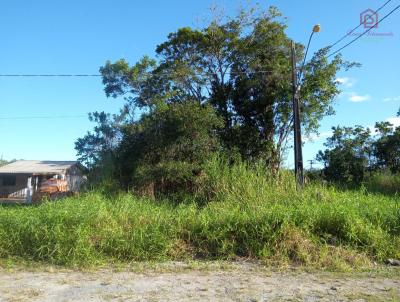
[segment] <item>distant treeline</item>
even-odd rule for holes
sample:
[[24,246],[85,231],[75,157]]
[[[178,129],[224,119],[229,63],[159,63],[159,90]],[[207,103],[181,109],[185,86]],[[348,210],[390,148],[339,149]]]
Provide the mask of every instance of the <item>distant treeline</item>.
[[[364,181],[366,176],[371,176],[374,172],[398,174],[400,171],[400,127],[395,127],[389,121],[376,123],[372,133],[371,129],[362,126],[348,127],[342,127],[338,126],[332,128],[333,132],[332,136],[328,139],[325,145],[327,149],[318,153],[317,159],[324,164],[323,177],[330,181],[348,184],[360,184]],[[400,112],[396,115],[400,115]]]

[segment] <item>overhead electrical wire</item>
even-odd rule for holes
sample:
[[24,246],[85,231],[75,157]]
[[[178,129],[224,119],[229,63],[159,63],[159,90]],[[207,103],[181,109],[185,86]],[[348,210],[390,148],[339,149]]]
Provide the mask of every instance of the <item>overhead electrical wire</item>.
[[[359,35],[354,39],[345,45],[327,56],[327,58],[331,57],[338,53],[352,44],[369,32],[375,27],[372,27],[370,28]],[[400,5],[399,5],[396,7],[381,19],[378,23],[379,24],[400,8]]]
[[5,117],[0,117],[0,120],[26,120],[45,119],[64,119],[83,118],[87,118],[87,115],[64,115],[62,116],[23,116]]
[[0,77],[100,77],[103,75],[99,74],[0,74]]
[[[329,46],[331,48],[332,48],[338,44],[353,33],[355,31],[363,25],[365,24],[361,22],[360,23],[360,24],[347,33],[334,43]],[[380,7],[376,10],[374,12],[378,13],[380,11],[388,4],[393,0],[389,0],[386,2]]]
[[[0,74],[0,77],[102,77],[102,75],[100,74]],[[249,72],[245,71],[241,72],[227,72],[224,74],[229,75],[250,74],[267,74],[274,73],[274,71],[270,70],[258,70],[260,71],[255,71]],[[199,74],[196,75],[200,75],[200,72]]]
[[[0,74],[0,77],[102,77],[102,74]],[[346,48],[371,31],[375,27],[372,27],[367,30],[342,47],[327,56],[327,58],[331,57]],[[247,71],[242,72],[238,71],[234,72],[226,72],[225,75],[253,74],[269,74],[275,72],[271,70],[258,70],[260,71],[246,72]],[[335,46],[341,42],[346,38],[352,34],[356,30],[365,24],[361,22],[359,25],[354,28],[349,32],[334,43],[329,46],[331,48]],[[382,22],[397,10],[400,8],[400,4],[391,11],[380,20],[379,19],[378,24]],[[376,13],[380,11],[389,4],[393,0],[388,0],[381,6],[375,11]]]

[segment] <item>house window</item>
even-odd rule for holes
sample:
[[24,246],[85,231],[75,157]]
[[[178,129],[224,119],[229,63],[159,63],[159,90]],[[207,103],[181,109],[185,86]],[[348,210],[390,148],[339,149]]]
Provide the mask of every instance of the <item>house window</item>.
[[2,179],[2,185],[5,186],[15,186],[16,184],[16,176],[9,175],[11,176],[3,176]]

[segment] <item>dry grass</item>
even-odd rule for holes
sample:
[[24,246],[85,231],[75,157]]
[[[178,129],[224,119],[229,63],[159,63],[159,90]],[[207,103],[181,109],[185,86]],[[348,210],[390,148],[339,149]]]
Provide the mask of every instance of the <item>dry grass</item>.
[[200,184],[197,196],[190,196],[174,203],[167,201],[152,201],[125,194],[109,197],[93,192],[58,202],[45,203],[38,206],[26,207],[0,207],[0,255],[3,263],[12,258],[71,267],[85,267],[141,261],[220,260],[250,259],[280,266],[293,265],[309,267],[345,270],[362,267],[371,268],[375,262],[382,263],[388,258],[400,258],[400,205],[398,196],[371,194],[365,191],[344,191],[311,184],[301,193],[296,192],[291,175],[281,175],[277,178],[271,178],[259,165],[252,168],[241,164],[228,169],[222,162],[210,162],[204,182]]

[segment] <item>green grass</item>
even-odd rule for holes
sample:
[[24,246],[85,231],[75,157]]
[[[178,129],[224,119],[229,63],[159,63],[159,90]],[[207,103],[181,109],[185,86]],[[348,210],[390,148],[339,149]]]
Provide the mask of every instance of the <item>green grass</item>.
[[110,197],[93,192],[56,202],[47,202],[37,206],[0,206],[0,258],[5,259],[21,258],[30,261],[67,266],[93,266],[110,263],[127,263],[133,261],[154,261],[200,259],[215,260],[228,260],[240,257],[260,260],[267,264],[282,266],[295,264],[310,267],[346,270],[352,268],[371,267],[373,262],[383,263],[387,258],[400,258],[400,199],[395,196],[373,194],[366,191],[342,191],[334,188],[310,185],[300,194],[296,192],[291,175],[287,172],[274,179],[258,166],[250,168],[243,164],[228,169],[221,161],[211,161],[201,182],[196,196],[187,198],[179,204],[162,201],[152,201],[126,194]]
[[388,172],[384,173],[380,173],[374,174],[368,178],[365,184],[365,185],[368,189],[369,190],[373,192],[378,192],[383,194],[392,195],[398,195],[400,192],[400,175],[394,175]]

